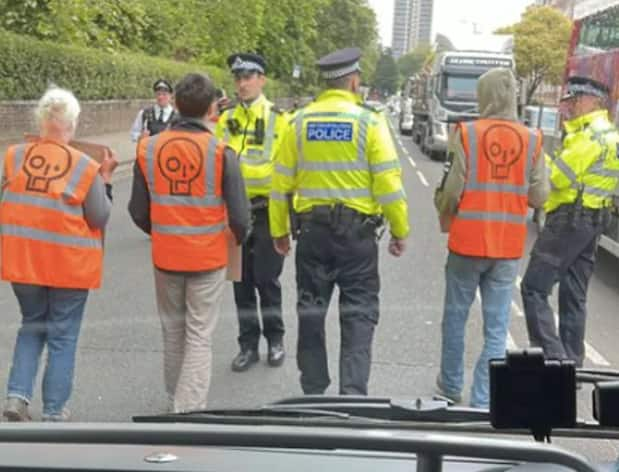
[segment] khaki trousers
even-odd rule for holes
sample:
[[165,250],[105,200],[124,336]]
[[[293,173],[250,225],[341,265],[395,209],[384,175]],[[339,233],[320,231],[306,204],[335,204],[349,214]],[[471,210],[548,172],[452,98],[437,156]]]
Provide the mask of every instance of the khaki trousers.
[[193,273],[182,273],[166,272],[155,268],[155,282],[158,310],[162,326],[164,353],[164,381],[172,412],[185,412],[205,409],[210,382],[212,363],[212,336],[220,311],[225,283],[226,268],[207,272]]

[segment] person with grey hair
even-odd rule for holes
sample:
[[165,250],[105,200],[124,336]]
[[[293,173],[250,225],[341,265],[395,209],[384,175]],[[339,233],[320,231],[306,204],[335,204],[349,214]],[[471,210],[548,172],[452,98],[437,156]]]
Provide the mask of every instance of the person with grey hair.
[[73,385],[76,348],[82,319],[89,290],[100,287],[102,273],[103,251],[102,232],[108,220],[112,205],[111,178],[117,163],[113,152],[101,164],[69,145],[75,132],[80,111],[79,103],[70,91],[54,87],[48,90],[39,101],[36,113],[41,135],[36,141],[9,147],[5,155],[0,200],[0,243],[3,257],[0,266],[2,279],[11,282],[21,310],[22,324],[18,332],[10,372],[3,416],[7,421],[27,421],[32,419],[29,409],[42,349],[47,347],[47,362],[43,379],[43,421],[66,421],[70,415],[66,407]]
[[549,186],[545,176],[545,163],[542,150],[542,137],[539,131],[529,129],[518,123],[516,111],[516,82],[511,69],[497,68],[484,73],[479,79],[477,88],[480,116],[478,120],[459,123],[450,137],[447,167],[442,181],[434,196],[443,231],[449,232],[449,253],[445,270],[446,284],[442,330],[441,366],[436,385],[443,395],[459,404],[463,385],[463,362],[465,325],[478,289],[481,295],[484,339],[483,347],[475,368],[470,402],[473,407],[487,408],[489,403],[488,360],[504,355],[508,329],[513,284],[517,275],[526,239],[526,219],[528,207],[539,208],[547,198]]

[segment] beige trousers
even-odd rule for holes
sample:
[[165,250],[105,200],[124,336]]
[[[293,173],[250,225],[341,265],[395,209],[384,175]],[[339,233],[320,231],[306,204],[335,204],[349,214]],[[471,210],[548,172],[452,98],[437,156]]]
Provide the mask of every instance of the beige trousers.
[[210,382],[212,363],[212,336],[220,311],[225,283],[226,269],[221,269],[193,274],[164,272],[155,268],[155,282],[158,310],[162,326],[164,354],[164,381],[172,412],[185,412],[205,409]]

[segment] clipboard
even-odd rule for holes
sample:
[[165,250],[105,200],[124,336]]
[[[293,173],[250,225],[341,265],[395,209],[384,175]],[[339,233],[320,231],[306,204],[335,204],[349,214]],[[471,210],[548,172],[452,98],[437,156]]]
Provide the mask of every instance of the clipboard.
[[[68,143],[68,145],[86,154],[100,164],[104,161],[106,157],[112,155],[112,150],[107,146],[100,144],[83,141],[73,140]],[[24,138],[26,142],[34,142],[40,139],[40,136],[32,134],[25,133]]]

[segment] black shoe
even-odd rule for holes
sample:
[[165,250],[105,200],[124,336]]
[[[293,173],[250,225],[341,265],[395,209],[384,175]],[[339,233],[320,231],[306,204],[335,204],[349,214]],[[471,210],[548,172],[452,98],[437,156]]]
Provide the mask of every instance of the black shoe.
[[234,359],[231,367],[233,371],[238,372],[243,372],[249,369],[251,366],[259,361],[259,354],[257,350],[250,349],[241,351]]
[[282,365],[285,359],[285,351],[282,343],[280,341],[279,343],[275,343],[269,346],[268,353],[268,364],[272,367],[278,367]]

